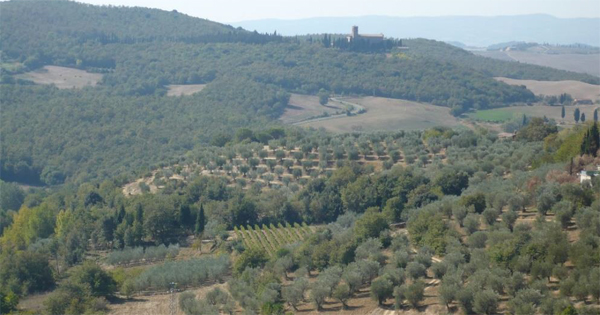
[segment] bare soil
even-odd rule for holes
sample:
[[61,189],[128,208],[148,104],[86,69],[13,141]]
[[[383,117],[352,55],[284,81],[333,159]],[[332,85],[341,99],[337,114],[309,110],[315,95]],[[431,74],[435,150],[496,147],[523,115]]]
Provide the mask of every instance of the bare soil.
[[523,85],[525,86],[536,95],[555,95],[557,96],[563,93],[567,93],[576,99],[588,99],[593,101],[600,100],[600,86],[572,80],[556,81],[519,80],[501,77],[497,77],[496,79],[511,85]]
[[103,74],[94,73],[90,73],[83,70],[57,66],[44,66],[43,68],[16,76],[18,78],[32,81],[37,84],[48,85],[54,84],[53,85],[60,89],[82,88],[88,86],[95,86],[102,78]]
[[166,86],[168,90],[167,92],[167,96],[174,96],[191,95],[199,92],[203,90],[206,86],[206,84],[190,84],[186,85],[168,85]]

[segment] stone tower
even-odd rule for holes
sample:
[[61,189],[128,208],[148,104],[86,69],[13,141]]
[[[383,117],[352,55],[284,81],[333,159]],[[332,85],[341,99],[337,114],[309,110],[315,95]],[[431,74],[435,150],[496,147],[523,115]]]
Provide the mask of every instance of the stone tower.
[[359,34],[358,36],[358,26],[352,26],[352,31],[351,36],[354,38],[358,38]]

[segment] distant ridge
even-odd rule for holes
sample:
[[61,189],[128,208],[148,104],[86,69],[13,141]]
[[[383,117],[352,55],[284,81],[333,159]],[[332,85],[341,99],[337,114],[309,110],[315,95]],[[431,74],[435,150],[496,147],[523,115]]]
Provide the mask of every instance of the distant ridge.
[[549,15],[536,14],[530,15],[484,17],[480,16],[407,17],[377,16],[345,17],[322,17],[292,20],[269,19],[237,22],[232,25],[260,32],[272,32],[276,30],[281,35],[299,35],[325,33],[349,33],[351,25],[359,25],[362,31],[366,33],[383,33],[387,36],[399,38],[415,38],[420,37],[449,42],[460,42],[468,46],[483,47],[502,42],[519,41],[558,44],[567,44],[580,43],[600,47],[600,18],[559,18]]

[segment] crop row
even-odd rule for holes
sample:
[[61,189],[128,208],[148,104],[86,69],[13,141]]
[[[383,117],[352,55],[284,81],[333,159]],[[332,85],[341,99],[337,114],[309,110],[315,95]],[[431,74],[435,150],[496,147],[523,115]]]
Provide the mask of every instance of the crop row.
[[237,238],[241,240],[243,244],[246,248],[258,247],[263,249],[268,253],[272,255],[279,249],[287,245],[302,241],[305,238],[312,233],[312,231],[309,226],[304,223],[301,225],[297,223],[291,225],[287,222],[285,226],[280,223],[276,226],[272,224],[259,226],[258,225],[250,226],[251,225],[245,226],[235,227],[234,232]]

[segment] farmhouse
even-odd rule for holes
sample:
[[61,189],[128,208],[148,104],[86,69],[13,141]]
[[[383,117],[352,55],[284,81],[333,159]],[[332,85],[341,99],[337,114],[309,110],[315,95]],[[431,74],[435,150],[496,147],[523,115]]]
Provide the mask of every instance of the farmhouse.
[[574,99],[572,104],[575,105],[593,105],[593,103],[591,99]]
[[358,26],[352,26],[351,34],[347,36],[347,38],[348,42],[352,42],[357,40],[361,40],[366,41],[370,43],[379,43],[383,42],[384,38],[384,34],[359,34],[358,31]]
[[587,171],[583,170],[579,173],[580,177],[580,184],[591,181],[593,177],[598,176],[600,175],[600,166],[597,166],[597,170],[593,171]]

